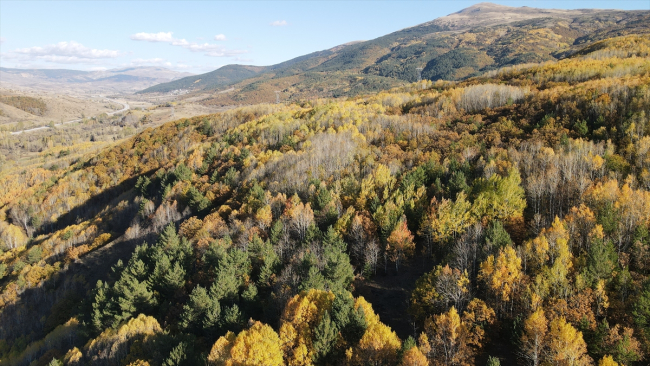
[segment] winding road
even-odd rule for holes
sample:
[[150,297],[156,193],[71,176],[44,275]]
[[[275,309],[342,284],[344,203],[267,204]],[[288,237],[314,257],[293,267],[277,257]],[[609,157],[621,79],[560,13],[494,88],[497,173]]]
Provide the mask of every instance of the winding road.
[[[130,106],[125,102],[120,102],[116,100],[106,99],[107,101],[112,102],[118,103],[123,105],[123,109],[116,111],[106,113],[108,116],[112,115],[126,111],[130,109]],[[42,130],[52,128],[49,126],[34,127],[36,128],[27,129],[9,133],[12,135],[14,135]],[[73,120],[61,123],[55,124],[54,127],[62,126],[62,125],[74,123],[82,121],[82,118]]]

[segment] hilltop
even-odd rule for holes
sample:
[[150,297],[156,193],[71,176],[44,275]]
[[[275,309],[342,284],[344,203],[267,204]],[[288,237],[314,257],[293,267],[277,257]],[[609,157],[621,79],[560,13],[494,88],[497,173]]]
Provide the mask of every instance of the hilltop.
[[639,34],[650,32],[650,11],[584,10],[561,10],[510,7],[488,3],[481,3],[447,16],[386,35],[373,40],[350,43],[299,57],[276,65],[258,67],[238,65],[228,65],[212,72],[157,85],[144,90],[139,93],[165,93],[177,89],[188,89],[201,96],[203,103],[217,105],[251,104],[275,100],[275,90],[281,90],[283,100],[307,100],[312,98],[352,96],[385,90],[417,80],[417,67],[423,68],[422,77],[429,80],[461,80],[506,66],[549,61],[565,58],[586,44],[610,37],[634,33]]
[[520,7],[511,7],[487,2],[483,2],[469,7],[457,12],[434,20],[415,27],[427,26],[433,24],[445,28],[446,30],[457,31],[480,27],[485,27],[497,25],[514,23],[539,18],[546,18],[563,19],[567,21],[571,21],[582,16],[616,12],[613,10],[589,9],[568,10],[531,8],[526,6]]

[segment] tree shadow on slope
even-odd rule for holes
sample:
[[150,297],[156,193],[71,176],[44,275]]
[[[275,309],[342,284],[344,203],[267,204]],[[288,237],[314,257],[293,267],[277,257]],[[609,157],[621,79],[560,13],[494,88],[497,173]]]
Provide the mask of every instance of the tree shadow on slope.
[[[124,180],[124,181],[112,187],[107,188],[100,193],[93,196],[81,204],[73,208],[69,211],[61,215],[53,225],[47,230],[42,229],[42,231],[53,232],[82,221],[88,220],[94,217],[104,210],[107,206],[111,207],[114,206],[115,200],[133,188],[137,180],[141,175],[148,176],[153,172],[149,171]],[[115,222],[119,227],[123,226],[126,222]],[[119,231],[118,227],[110,228],[108,230]],[[37,232],[35,236],[47,233],[45,232]]]
[[381,321],[392,328],[402,340],[412,336],[417,339],[417,335],[423,330],[417,328],[408,312],[410,295],[415,286],[416,280],[433,268],[433,262],[429,260],[423,260],[415,258],[403,263],[397,273],[395,267],[389,264],[385,271],[383,267],[377,269],[377,274],[368,279],[355,281],[355,296],[362,296],[371,303],[375,311],[380,317]]
[[[153,232],[142,237],[131,240],[125,240],[121,237],[70,264],[64,269],[36,287],[27,289],[19,294],[19,298],[16,302],[5,305],[0,314],[0,339],[10,339],[27,344],[35,340],[42,338],[80,312],[81,306],[88,306],[88,295],[98,280],[106,280],[111,273],[110,269],[119,260],[128,261],[136,247],[145,241],[155,241],[157,235]],[[30,347],[25,351],[29,354],[22,353],[12,355],[28,363],[36,359],[49,350],[58,348],[62,350],[81,345],[85,342],[84,335],[75,333],[69,337],[53,343],[43,344],[39,347]],[[15,364],[24,364],[20,362]]]

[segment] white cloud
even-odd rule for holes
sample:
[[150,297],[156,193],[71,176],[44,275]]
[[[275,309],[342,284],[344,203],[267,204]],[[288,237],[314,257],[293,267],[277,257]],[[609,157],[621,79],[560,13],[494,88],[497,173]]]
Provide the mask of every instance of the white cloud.
[[40,55],[31,59],[39,60],[47,62],[63,64],[96,64],[102,62],[97,59],[85,58],[73,56],[46,55]]
[[[230,57],[249,52],[245,50],[233,50],[227,49],[222,46],[217,44],[205,43],[201,44],[193,42],[189,42],[185,39],[180,39],[172,37],[172,32],[160,32],[158,33],[137,33],[130,36],[131,40],[154,42],[164,42],[176,46],[182,47],[193,52],[200,52],[207,56],[218,57]],[[221,34],[214,37],[217,40],[225,40],[225,36]]]
[[214,67],[205,66],[205,65],[200,66],[194,65],[185,61],[181,61],[171,62],[165,59],[161,58],[151,58],[147,59],[141,58],[136,58],[131,60],[127,63],[123,63],[115,66],[124,68],[129,67],[162,67],[173,70],[180,71],[193,71],[206,69],[206,71],[210,71],[214,70]]
[[122,55],[120,51],[104,49],[106,50],[92,49],[86,47],[81,44],[74,41],[69,42],[61,42],[43,47],[34,47],[18,49],[12,51],[15,53],[35,57],[51,57],[49,56],[66,57],[84,59],[91,59],[114,58],[118,57]]
[[285,20],[276,20],[269,24],[272,26],[287,26],[288,24],[289,23]]
[[0,44],[4,43],[6,40],[4,37],[0,37]]
[[139,41],[158,42],[172,42],[173,40],[172,32],[166,32],[150,33],[140,32],[142,33],[137,33],[130,36],[130,39]]
[[74,41],[62,42],[41,47],[20,48],[3,54],[2,57],[8,59],[14,59],[22,61],[42,61],[54,63],[69,64],[73,64],[84,63],[91,64],[100,62],[101,60],[121,57],[124,53],[116,50],[108,50],[92,49]]
[[214,36],[214,39],[218,41],[224,41],[226,40],[226,36],[223,34],[219,34]]

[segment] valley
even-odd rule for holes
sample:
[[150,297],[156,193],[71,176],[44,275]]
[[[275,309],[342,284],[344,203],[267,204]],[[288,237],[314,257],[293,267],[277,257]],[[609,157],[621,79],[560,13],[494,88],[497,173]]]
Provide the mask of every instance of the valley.
[[[452,366],[481,365],[642,366],[650,356],[650,10],[543,9],[482,3],[369,41],[355,41],[269,66],[230,64],[204,74],[189,75],[161,68],[118,68],[102,72],[0,68],[0,250],[0,365],[248,366]],[[241,54],[218,45],[232,40],[222,33],[200,43],[166,32],[133,34],[130,39],[188,51]],[[291,23],[274,20],[267,28],[288,27]],[[108,50],[92,49],[88,55],[113,55]]]

